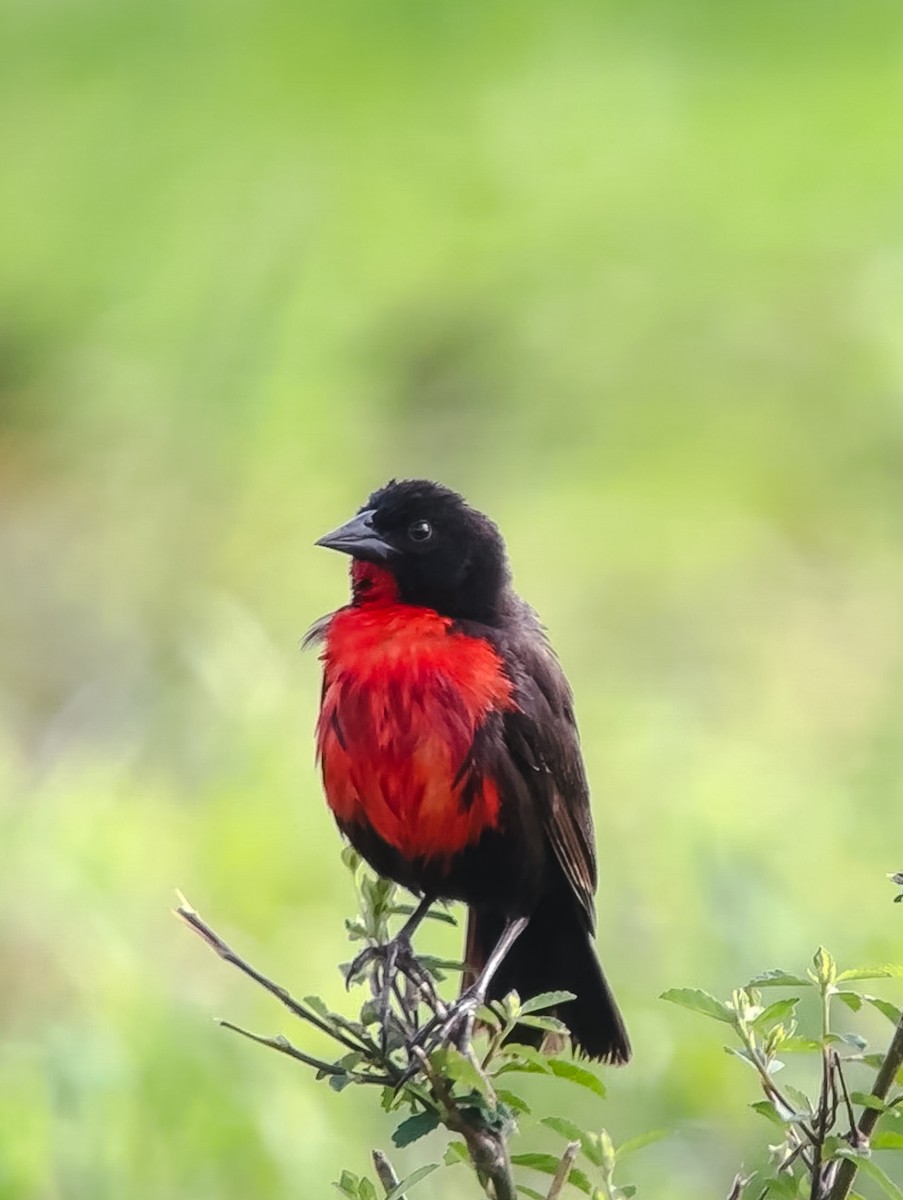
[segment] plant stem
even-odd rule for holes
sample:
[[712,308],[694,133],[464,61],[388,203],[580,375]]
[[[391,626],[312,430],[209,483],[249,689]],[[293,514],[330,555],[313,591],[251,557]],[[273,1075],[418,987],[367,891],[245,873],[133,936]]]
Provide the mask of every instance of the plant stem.
[[551,1187],[548,1193],[547,1200],[558,1200],[569,1176],[571,1168],[580,1149],[580,1141],[570,1141],[566,1147],[552,1181]]
[[450,1130],[462,1136],[484,1192],[493,1200],[517,1200],[506,1136],[502,1131],[495,1131],[466,1117],[460,1110],[445,1079],[437,1073],[429,1059],[421,1048],[417,1046],[415,1053],[430,1084],[439,1107],[442,1123]]
[[[391,1164],[385,1154],[378,1149],[374,1149],[371,1154],[374,1167],[387,1196],[399,1185],[399,1180]],[[406,1196],[400,1196],[397,1200],[406,1200]]]
[[197,934],[223,960],[234,966],[277,998],[294,1015],[316,1027],[352,1051],[370,1050],[365,1039],[354,1040],[332,1028],[312,1010],[297,1000],[283,987],[262,974],[236,953],[200,916],[180,894],[180,904],[175,910],[176,915]]
[[[871,1093],[880,1100],[884,1101],[903,1063],[903,1017],[897,1026],[889,1048],[876,1076]],[[841,1164],[829,1196],[829,1200],[845,1200],[849,1193],[856,1175],[858,1164],[854,1158],[846,1158]],[[861,1144],[866,1144],[881,1113],[878,1109],[868,1107],[864,1109],[854,1133]]]

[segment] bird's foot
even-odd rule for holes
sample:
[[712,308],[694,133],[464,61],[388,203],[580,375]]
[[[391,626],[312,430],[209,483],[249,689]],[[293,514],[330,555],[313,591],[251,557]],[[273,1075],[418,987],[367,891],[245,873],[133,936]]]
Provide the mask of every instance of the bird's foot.
[[374,963],[378,964],[371,976],[373,995],[377,1003],[378,1020],[385,1052],[393,1015],[391,1007],[393,994],[407,1020],[416,1020],[410,1014],[422,998],[434,1009],[438,1002],[432,978],[416,958],[409,936],[402,932],[388,942],[370,945],[358,954],[346,970],[346,987],[363,977]]
[[345,971],[346,986],[350,987],[353,983],[363,978],[371,964],[380,963],[378,973],[383,983],[387,983],[391,986],[399,973],[410,977],[423,973],[414,955],[410,939],[402,933],[387,942],[370,944],[354,958]]
[[485,1002],[485,998],[481,990],[471,987],[464,992],[452,1006],[440,1010],[418,1033],[413,1043],[427,1054],[444,1045],[450,1045],[463,1053],[468,1049],[472,1041],[476,1014]]

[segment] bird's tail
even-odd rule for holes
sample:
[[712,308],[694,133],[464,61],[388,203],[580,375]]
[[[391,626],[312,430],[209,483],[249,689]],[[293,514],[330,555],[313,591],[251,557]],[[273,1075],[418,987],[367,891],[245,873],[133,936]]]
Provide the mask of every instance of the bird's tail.
[[[590,1058],[617,1064],[627,1063],[632,1051],[625,1025],[586,930],[569,895],[552,895],[541,902],[491,981],[487,999],[500,999],[515,989],[523,1001],[546,991],[566,990],[575,994],[576,998],[559,1006],[553,1013],[568,1026],[576,1049]],[[504,926],[504,918],[497,913],[471,908],[469,912],[465,957],[468,969],[464,978],[464,987],[475,979],[498,940]],[[514,1040],[536,1044],[542,1041],[543,1032],[523,1026],[517,1029]]]

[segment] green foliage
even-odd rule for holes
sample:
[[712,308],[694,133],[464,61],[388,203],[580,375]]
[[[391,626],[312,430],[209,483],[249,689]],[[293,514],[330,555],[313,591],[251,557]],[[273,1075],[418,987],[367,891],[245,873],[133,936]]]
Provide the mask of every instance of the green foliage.
[[[670,989],[661,998],[731,1027],[739,1044],[725,1047],[728,1053],[746,1062],[757,1074],[766,1098],[752,1103],[752,1109],[782,1131],[782,1140],[769,1146],[769,1164],[744,1179],[738,1175],[730,1199],[811,1196],[844,1200],[856,1170],[878,1183],[883,1194],[899,1200],[903,1192],[870,1157],[873,1150],[903,1150],[903,1138],[897,1130],[881,1127],[874,1134],[875,1118],[897,1120],[903,1104],[903,1092],[889,1098],[887,1094],[903,1063],[903,1022],[898,1008],[887,1001],[841,985],[870,980],[903,978],[903,968],[895,964],[839,970],[830,952],[820,946],[804,977],[776,969],[759,975],[724,1002],[697,989]],[[832,1004],[836,999],[854,1014],[871,1005],[896,1024],[895,1036],[886,1057],[867,1055],[868,1041],[857,1033],[835,1031]],[[762,988],[813,989],[819,997],[817,1024],[799,1031],[798,1017],[799,997],[782,998],[763,1005]],[[807,1086],[779,1085],[774,1077],[785,1067],[784,1056],[813,1055]],[[883,1096],[855,1090],[846,1080],[866,1063],[877,1068]],[[848,1178],[841,1175],[841,1164],[846,1164]]]
[[[453,1018],[454,1009],[438,996],[439,973],[428,958],[413,958],[408,945],[390,937],[390,918],[406,914],[394,885],[370,875],[356,855],[345,852],[342,857],[354,877],[360,912],[345,925],[352,944],[367,941],[355,960],[342,969],[348,986],[362,983],[368,992],[355,1019],[332,1010],[320,997],[308,996],[300,1001],[243,959],[183,900],[177,914],[221,957],[278,999],[292,1015],[331,1039],[342,1052],[332,1060],[316,1058],[281,1034],[262,1037],[224,1020],[224,1027],[307,1065],[335,1091],[368,1084],[379,1086],[384,1111],[403,1115],[391,1135],[395,1149],[403,1149],[442,1128],[463,1138],[449,1141],[442,1161],[448,1168],[469,1162],[479,1184],[491,1197],[513,1196],[512,1167],[548,1174],[583,1193],[606,1200],[629,1200],[636,1187],[613,1182],[616,1163],[664,1135],[658,1132],[634,1137],[617,1150],[606,1129],[585,1129],[561,1116],[534,1117],[531,1105],[507,1085],[508,1077],[524,1073],[565,1081],[600,1100],[606,1089],[596,1073],[572,1059],[512,1040],[523,1026],[554,1036],[556,1047],[568,1028],[551,1012],[574,996],[570,991],[552,991],[522,1000],[515,991],[481,1009],[476,1037],[466,1018]],[[531,1150],[508,1152],[509,1140],[544,1128],[568,1141],[559,1153]],[[350,1200],[374,1200],[376,1184],[346,1169],[334,1186]],[[386,1195],[398,1198],[438,1167],[433,1163],[417,1168],[405,1180],[386,1186]],[[518,1184],[525,1194],[532,1194],[530,1184]],[[579,1155],[587,1167],[572,1162]]]
[[[225,1022],[227,1027],[314,1068],[337,1091],[352,1085],[379,1085],[384,1111],[404,1114],[391,1138],[400,1150],[443,1128],[453,1135],[441,1160],[447,1169],[467,1162],[487,1197],[512,1200],[516,1189],[528,1197],[542,1194],[512,1174],[515,1169],[552,1176],[550,1197],[569,1187],[596,1200],[630,1200],[637,1186],[615,1181],[616,1168],[628,1157],[665,1136],[664,1130],[640,1133],[617,1147],[606,1128],[593,1129],[557,1113],[535,1117],[531,1105],[499,1080],[520,1073],[567,1080],[601,1099],[607,1093],[597,1074],[576,1061],[512,1040],[526,1024],[558,1039],[568,1030],[550,1011],[572,998],[570,992],[550,992],[522,1000],[515,991],[479,1010],[480,1029],[474,1036],[472,1009],[459,1011],[438,996],[436,970],[412,955],[409,943],[390,934],[389,918],[404,914],[393,884],[373,878],[355,855],[343,856],[354,877],[361,912],[346,925],[351,940],[369,943],[344,971],[347,984],[364,983],[369,991],[356,1020],[333,1011],[317,996],[300,1002],[243,960],[184,902],[178,912],[215,952],[274,995],[294,1015],[328,1036],[345,1051],[332,1061],[317,1060],[282,1036],[262,1037]],[[751,1109],[781,1131],[781,1140],[768,1146],[768,1165],[734,1180],[730,1200],[809,1196],[822,1200],[844,1200],[858,1171],[896,1200],[903,1194],[870,1154],[903,1150],[903,1133],[877,1123],[903,1113],[903,1093],[890,1094],[903,1065],[903,1024],[895,1007],[849,985],[859,982],[903,977],[896,965],[839,970],[831,954],[820,946],[804,976],[772,969],[722,1000],[701,989],[669,989],[661,998],[731,1028],[738,1044],[724,1048],[755,1071],[765,1098],[752,1102]],[[874,1060],[864,1036],[834,1028],[832,1001],[856,1014],[871,1006],[896,1023],[890,1050],[877,1058],[877,1073],[871,1092],[856,1091],[848,1081],[849,1072]],[[803,1087],[775,1081],[786,1056],[816,1056],[816,1081]],[[762,989],[810,990],[818,998],[817,1025],[799,1021],[800,995],[764,1000]],[[350,1200],[373,1200],[378,1194],[372,1181],[346,1170],[334,1186]],[[557,1153],[538,1149],[508,1150],[511,1140],[543,1129],[566,1140]],[[395,1200],[440,1167],[429,1162],[402,1181],[381,1179],[386,1195]]]

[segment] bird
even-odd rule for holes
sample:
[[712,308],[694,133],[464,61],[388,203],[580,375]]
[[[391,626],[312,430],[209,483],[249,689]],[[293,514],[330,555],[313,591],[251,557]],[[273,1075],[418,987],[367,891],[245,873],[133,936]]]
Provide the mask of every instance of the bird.
[[316,545],[350,555],[350,601],[314,624],[306,640],[320,645],[323,677],[315,740],[326,799],[341,833],[378,874],[403,886],[421,899],[395,945],[402,950],[434,901],[463,901],[468,907],[462,1000],[475,1006],[516,992],[523,999],[555,990],[574,994],[553,1010],[569,1031],[575,1051],[590,1059],[616,1064],[627,1063],[632,1051],[625,1024],[594,949],[597,868],[589,792],[569,683],[535,611],[514,590],[505,542],[496,524],[452,489],[429,479],[392,480],[374,492],[350,520],[318,539]]

